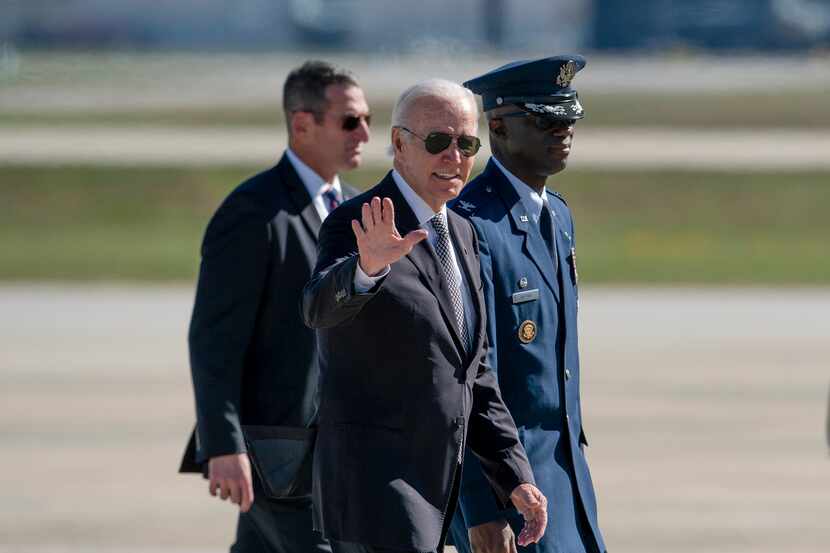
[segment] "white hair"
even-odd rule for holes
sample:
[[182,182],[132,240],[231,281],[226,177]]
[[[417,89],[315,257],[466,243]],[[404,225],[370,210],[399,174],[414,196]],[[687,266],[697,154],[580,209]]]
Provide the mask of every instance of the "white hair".
[[464,101],[468,102],[478,118],[478,107],[473,93],[459,84],[448,80],[436,78],[427,80],[416,84],[406,89],[399,97],[393,110],[391,123],[393,127],[400,126],[408,126],[412,107],[420,100],[427,97]]

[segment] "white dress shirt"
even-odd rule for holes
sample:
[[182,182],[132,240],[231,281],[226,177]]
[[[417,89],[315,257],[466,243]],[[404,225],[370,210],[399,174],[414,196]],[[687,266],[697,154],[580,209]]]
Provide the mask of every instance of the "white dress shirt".
[[310,196],[321,221],[324,221],[329,212],[322,195],[330,189],[336,190],[339,196],[342,197],[341,187],[338,175],[335,175],[330,184],[326,182],[312,169],[306,164],[289,148],[286,148],[286,155],[306,188]]
[[[411,187],[396,170],[392,170],[392,177],[408,205],[412,210],[421,228],[427,232],[427,240],[433,249],[437,240],[437,235],[430,221],[437,214]],[[460,268],[460,261],[451,238],[449,245],[451,251],[452,269],[461,284],[461,289],[468,332],[472,340],[475,332],[474,306],[468,283]],[[376,276],[372,277],[364,272],[358,262],[354,280],[355,292],[364,293],[374,287],[376,283],[388,274],[391,269],[389,265]],[[443,213],[446,219],[446,205],[442,205],[439,213]]]

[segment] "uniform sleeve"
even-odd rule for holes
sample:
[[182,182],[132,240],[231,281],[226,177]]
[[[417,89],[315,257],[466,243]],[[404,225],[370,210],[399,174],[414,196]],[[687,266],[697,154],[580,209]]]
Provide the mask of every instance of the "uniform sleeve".
[[268,269],[269,253],[269,231],[267,221],[257,213],[226,202],[211,220],[205,235],[195,301],[189,332],[189,348],[191,369],[196,400],[198,462],[220,455],[245,452],[240,423],[241,385],[245,358],[250,344]]

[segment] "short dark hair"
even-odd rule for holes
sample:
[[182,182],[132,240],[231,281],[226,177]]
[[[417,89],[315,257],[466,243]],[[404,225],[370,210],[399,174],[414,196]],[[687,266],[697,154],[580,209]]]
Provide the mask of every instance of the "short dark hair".
[[290,72],[285,82],[283,90],[283,108],[290,133],[290,117],[292,113],[300,111],[312,112],[317,123],[321,123],[327,107],[327,101],[325,95],[326,88],[331,85],[359,86],[355,78],[350,72],[335,67],[327,62],[318,60],[310,60]]

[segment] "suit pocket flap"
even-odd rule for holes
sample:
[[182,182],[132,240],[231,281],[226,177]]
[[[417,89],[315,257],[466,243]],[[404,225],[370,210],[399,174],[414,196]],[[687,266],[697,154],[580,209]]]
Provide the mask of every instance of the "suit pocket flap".
[[317,429],[298,427],[266,426],[243,426],[242,428],[251,461],[267,496],[273,499],[281,499],[305,497],[310,495],[312,453]]

